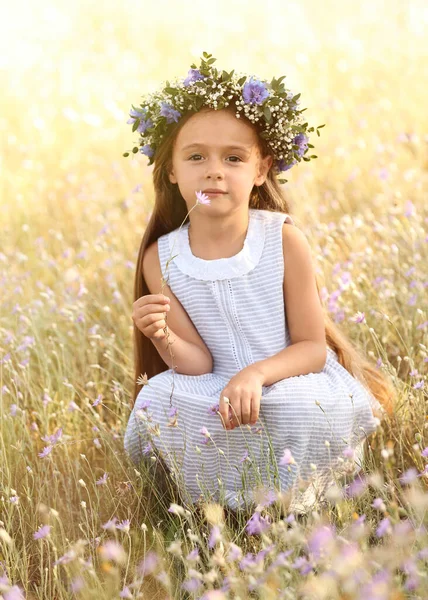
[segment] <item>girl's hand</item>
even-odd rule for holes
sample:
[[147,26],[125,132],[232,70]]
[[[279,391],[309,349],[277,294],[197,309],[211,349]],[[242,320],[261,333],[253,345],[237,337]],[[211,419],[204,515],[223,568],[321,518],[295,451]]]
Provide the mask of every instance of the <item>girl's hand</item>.
[[147,338],[156,340],[163,339],[166,335],[164,329],[166,325],[165,318],[166,312],[170,310],[169,300],[161,293],[156,295],[146,295],[141,297],[133,303],[133,309],[132,318],[136,326]]
[[[264,380],[262,373],[254,365],[250,365],[239,372],[230,380],[228,384],[222,391],[220,395],[219,410],[224,428],[230,430],[240,425],[249,424],[255,424],[259,415],[260,403],[262,392],[262,387]],[[229,404],[224,401],[225,395],[230,400]]]

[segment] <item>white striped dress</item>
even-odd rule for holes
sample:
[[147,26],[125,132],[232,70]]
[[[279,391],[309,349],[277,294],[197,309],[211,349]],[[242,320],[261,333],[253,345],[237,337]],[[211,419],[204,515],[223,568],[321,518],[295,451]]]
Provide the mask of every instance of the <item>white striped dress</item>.
[[[284,222],[295,224],[288,214],[256,209],[249,209],[249,224],[244,245],[239,253],[229,258],[206,260],[194,256],[190,248],[187,224],[159,238],[158,247],[162,272],[170,288],[187,312],[213,357],[213,372],[196,376],[174,373],[169,369],[151,378],[138,395],[125,432],[124,445],[134,462],[149,458],[153,446],[166,462],[186,502],[191,504],[203,499],[222,502],[234,508],[253,506],[260,496],[255,494],[255,489],[288,491],[292,499],[290,509],[305,511],[315,500],[319,491],[352,466],[355,475],[361,468],[362,447],[366,436],[375,431],[380,421],[373,414],[373,409],[383,412],[378,400],[338,362],[335,352],[328,347],[326,364],[321,372],[288,377],[262,389],[259,417],[255,426],[244,425],[228,431],[223,428],[218,410],[220,394],[234,375],[247,366],[276,354],[290,344],[283,295],[284,265],[282,243],[282,227]],[[354,458],[342,454],[348,446],[355,450]],[[174,376],[172,411],[169,404]],[[287,464],[279,464],[285,453]],[[299,487],[299,478],[308,483]],[[166,270],[165,265],[175,255]]]

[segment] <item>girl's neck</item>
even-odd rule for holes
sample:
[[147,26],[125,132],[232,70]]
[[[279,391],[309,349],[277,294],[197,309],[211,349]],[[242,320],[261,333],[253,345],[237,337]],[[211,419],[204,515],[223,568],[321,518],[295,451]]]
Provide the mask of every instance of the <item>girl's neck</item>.
[[234,224],[228,227],[223,226],[220,231],[211,225],[204,227],[193,226],[189,223],[188,231],[189,243],[192,254],[196,257],[206,260],[214,260],[222,258],[229,258],[239,253],[243,247],[246,238],[249,225],[249,219],[246,224],[238,226]]

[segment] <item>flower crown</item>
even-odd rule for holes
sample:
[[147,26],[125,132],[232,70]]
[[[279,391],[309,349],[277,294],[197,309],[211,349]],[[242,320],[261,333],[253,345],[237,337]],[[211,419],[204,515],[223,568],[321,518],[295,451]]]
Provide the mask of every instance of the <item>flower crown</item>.
[[[139,108],[132,106],[127,124],[132,124],[132,130],[140,133],[139,147],[133,147],[132,154],[139,152],[149,157],[148,166],[154,162],[157,149],[170,129],[185,114],[198,111],[204,106],[219,110],[231,104],[237,109],[236,118],[241,118],[241,113],[253,123],[258,122],[261,126],[259,133],[273,153],[275,161],[273,167],[277,175],[288,170],[302,159],[306,162],[318,156],[304,156],[309,148],[315,148],[309,142],[306,133],[314,131],[314,127],[308,128],[308,123],[304,123],[301,115],[306,109],[298,110],[300,93],[294,96],[290,91],[285,89],[282,80],[286,77],[274,78],[269,82],[251,77],[235,75],[233,69],[229,74],[224,69],[221,73],[211,65],[217,60],[204,51],[199,70],[193,63],[185,79],[175,80],[172,86],[168,80],[162,91],[146,95]],[[280,184],[288,180],[279,179]],[[319,133],[320,125],[316,130],[318,137]],[[129,157],[129,151],[122,156]]]

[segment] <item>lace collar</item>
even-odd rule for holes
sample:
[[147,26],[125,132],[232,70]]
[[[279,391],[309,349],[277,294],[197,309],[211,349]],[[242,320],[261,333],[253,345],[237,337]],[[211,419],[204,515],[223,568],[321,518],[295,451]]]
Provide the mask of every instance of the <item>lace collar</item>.
[[181,230],[176,229],[169,234],[169,249],[175,264],[182,272],[194,278],[206,281],[228,279],[246,274],[256,267],[262,255],[265,239],[265,211],[257,209],[249,209],[249,223],[243,247],[237,254],[230,257],[211,260],[207,260],[194,256],[190,247],[188,231],[189,222],[182,226]]

